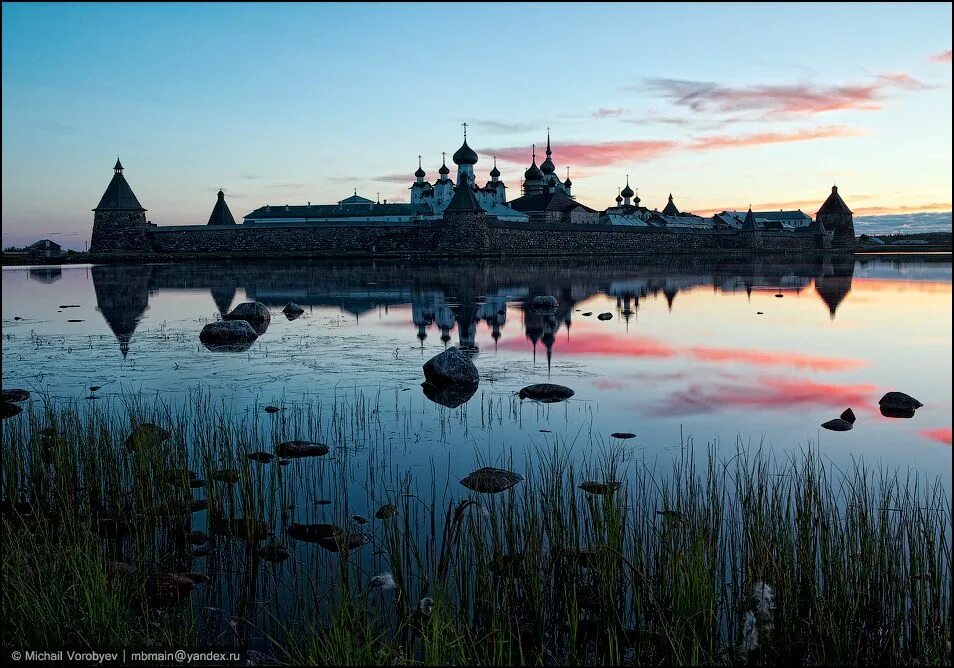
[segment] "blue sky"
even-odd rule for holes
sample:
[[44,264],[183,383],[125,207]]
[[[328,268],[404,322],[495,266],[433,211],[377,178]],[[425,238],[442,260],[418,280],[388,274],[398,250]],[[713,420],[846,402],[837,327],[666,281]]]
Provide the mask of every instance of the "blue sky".
[[444,150],[451,154],[460,144],[462,122],[468,122],[470,143],[481,155],[477,178],[485,178],[494,152],[513,197],[534,142],[542,145],[549,125],[559,173],[569,164],[577,198],[598,209],[609,206],[627,173],[646,205],[662,208],[670,191],[681,209],[703,212],[747,206],[815,210],[834,183],[858,215],[951,211],[951,5],[488,5],[4,4],[2,30],[3,244],[21,243],[56,234],[66,245],[81,248],[117,153],[123,159],[127,178],[155,224],[204,224],[221,186],[236,218],[265,203],[334,202],[356,189],[366,196],[406,201],[418,153],[432,181]]

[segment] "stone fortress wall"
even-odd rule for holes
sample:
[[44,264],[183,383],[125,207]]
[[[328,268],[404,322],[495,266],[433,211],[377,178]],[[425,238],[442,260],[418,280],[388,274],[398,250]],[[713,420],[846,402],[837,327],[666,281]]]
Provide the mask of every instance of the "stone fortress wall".
[[97,252],[151,255],[199,255],[258,256],[269,255],[327,257],[428,256],[470,257],[493,256],[601,254],[668,253],[732,250],[796,253],[827,250],[830,245],[831,234],[813,234],[802,231],[678,230],[585,224],[502,223],[477,212],[461,212],[439,221],[387,226],[364,226],[352,223],[341,225],[299,223],[260,225],[211,226],[203,225],[158,227],[126,220],[121,229],[111,228],[109,236],[97,248]]

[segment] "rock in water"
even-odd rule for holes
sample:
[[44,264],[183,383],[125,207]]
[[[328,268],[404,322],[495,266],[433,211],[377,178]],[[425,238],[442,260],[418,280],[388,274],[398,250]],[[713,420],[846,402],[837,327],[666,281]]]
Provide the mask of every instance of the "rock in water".
[[301,306],[293,302],[289,302],[283,309],[283,313],[287,315],[300,315],[304,313],[305,309]]
[[323,456],[329,453],[330,449],[328,445],[319,443],[298,440],[280,443],[276,448],[276,453],[279,457],[286,458],[296,458],[316,456]]
[[344,531],[341,527],[331,524],[303,524],[293,523],[289,526],[288,533],[294,539],[306,542],[318,543],[325,540],[336,541],[344,536]]
[[598,320],[605,321],[610,320],[614,317],[613,316],[612,314],[607,312],[608,313],[602,313],[597,316]]
[[397,511],[396,507],[392,504],[384,504],[375,514],[375,518],[382,520],[388,519],[394,516]]
[[244,540],[254,542],[262,541],[272,533],[271,525],[266,522],[253,519],[243,518],[234,518],[230,519],[216,518],[210,524],[210,528],[212,532],[230,536]]
[[614,438],[617,438],[623,440],[634,438],[636,434],[628,432],[615,432],[610,435]]
[[605,496],[619,489],[622,483],[618,481],[605,482],[593,481],[585,481],[579,485],[580,489],[589,494]]
[[856,417],[851,408],[847,408],[839,417],[842,419],[852,424],[852,425],[856,422]]
[[852,429],[853,427],[852,423],[840,418],[835,418],[824,423],[820,426],[826,429],[834,431],[847,431]]
[[149,423],[141,423],[136,426],[125,442],[125,448],[132,450],[139,449],[143,447],[154,446],[171,438],[171,433],[155,424]]
[[4,401],[0,405],[0,416],[2,419],[6,419],[14,417],[22,412],[21,408],[13,403]]
[[433,402],[444,406],[448,408],[456,408],[470,400],[474,395],[478,389],[478,385],[447,385],[439,386],[429,382],[425,381],[422,385],[424,395]]
[[212,351],[227,351],[240,352],[248,349],[254,341],[258,338],[258,334],[248,321],[240,320],[233,320],[231,321],[218,321],[206,324],[200,334],[200,340],[206,348]]
[[257,552],[258,556],[265,561],[275,563],[283,561],[289,558],[290,554],[289,550],[284,546],[278,543],[272,543],[262,546]]
[[470,474],[460,481],[462,485],[476,492],[494,494],[507,490],[523,480],[522,476],[507,470],[490,467],[484,467]]
[[592,312],[585,312],[581,314],[586,317],[592,316]]
[[265,452],[254,452],[247,455],[249,460],[255,461],[261,463],[269,463],[274,459],[275,455],[271,453]]
[[2,401],[7,402],[23,402],[29,400],[31,395],[29,391],[22,389],[4,389],[2,392]]
[[545,383],[527,386],[520,390],[519,394],[520,400],[529,399],[545,403],[552,403],[567,400],[575,394],[573,390],[567,387],[555,384]]
[[223,319],[229,321],[241,320],[253,323],[266,323],[270,322],[270,313],[265,305],[259,302],[248,302],[239,304],[229,313],[223,316]]
[[907,394],[900,392],[887,392],[879,401],[879,405],[881,413],[884,417],[899,418],[910,418],[914,416],[916,409],[924,406],[921,402]]
[[448,385],[475,386],[479,383],[479,376],[477,368],[471,360],[456,347],[451,347],[424,363],[423,369],[426,380],[433,385],[440,387]]

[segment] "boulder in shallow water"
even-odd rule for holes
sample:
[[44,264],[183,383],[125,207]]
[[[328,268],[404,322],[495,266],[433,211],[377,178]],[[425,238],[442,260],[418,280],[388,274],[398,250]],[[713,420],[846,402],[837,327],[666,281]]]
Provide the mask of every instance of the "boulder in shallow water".
[[610,435],[614,438],[617,438],[623,440],[634,438],[636,434],[628,432],[615,432]]
[[14,403],[4,401],[0,403],[0,416],[2,419],[6,419],[14,417],[22,412],[22,409]]
[[303,307],[293,302],[289,302],[289,303],[285,305],[282,312],[286,315],[293,315],[297,316],[303,314],[305,310]]
[[125,448],[132,450],[136,450],[145,447],[154,446],[171,438],[171,433],[163,428],[151,423],[140,423],[135,427],[130,435],[125,442]]
[[249,322],[242,320],[235,320],[231,321],[217,321],[206,324],[200,333],[200,340],[206,348],[212,351],[241,352],[249,348],[259,335]]
[[528,386],[520,390],[519,394],[520,400],[529,399],[545,403],[552,403],[567,400],[575,394],[573,390],[567,387],[560,385],[548,383],[541,383]]
[[598,320],[604,321],[611,320],[613,317],[612,313],[602,313],[597,316]]
[[330,449],[327,444],[298,440],[280,443],[276,448],[276,453],[279,457],[286,458],[296,458],[318,456],[323,456],[329,453]]
[[852,429],[853,427],[852,423],[840,418],[835,418],[824,423],[820,426],[826,429],[834,431],[847,431]]
[[397,511],[396,507],[392,504],[385,504],[375,513],[375,517],[380,520],[388,519],[394,516]]
[[425,381],[422,385],[424,395],[431,401],[449,408],[455,408],[465,403],[471,399],[478,389],[478,385],[437,385]]
[[297,540],[314,543],[318,543],[325,540],[336,540],[344,536],[344,531],[341,527],[333,524],[320,523],[314,524],[306,524],[292,523],[288,529],[288,535]]
[[605,496],[619,489],[622,483],[618,481],[600,482],[602,481],[584,481],[579,486],[580,489],[589,494],[596,495]]
[[270,313],[267,307],[263,304],[259,302],[246,302],[237,305],[230,313],[224,315],[223,319],[228,321],[243,320],[252,323],[268,323],[270,320]]
[[448,385],[475,386],[479,383],[479,376],[478,371],[471,359],[456,347],[451,347],[427,361],[423,366],[425,378],[430,384],[440,387]]
[[271,525],[263,521],[247,518],[213,518],[210,528],[213,533],[229,536],[248,541],[257,542],[266,539],[272,532]]
[[476,492],[494,494],[507,490],[523,480],[523,476],[507,470],[490,467],[485,467],[471,473],[460,481],[462,485]]
[[852,425],[856,422],[856,417],[851,408],[847,408],[839,417],[842,419],[852,424]]
[[29,400],[31,395],[29,391],[17,388],[15,389],[6,389],[2,390],[2,401],[7,402],[16,402],[14,403],[23,402]]
[[261,463],[270,463],[274,459],[275,455],[267,452],[260,451],[247,454],[248,459]]
[[910,418],[914,416],[915,410],[923,406],[920,401],[902,392],[893,391],[885,394],[879,401],[879,407],[882,415],[886,417],[897,418]]

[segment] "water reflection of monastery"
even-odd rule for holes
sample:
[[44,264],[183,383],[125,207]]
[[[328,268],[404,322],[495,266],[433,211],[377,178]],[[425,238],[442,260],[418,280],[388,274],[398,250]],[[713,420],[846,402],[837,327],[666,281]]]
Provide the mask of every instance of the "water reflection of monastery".
[[[821,255],[813,259],[785,259],[772,263],[761,258],[727,259],[677,257],[639,263],[611,260],[592,267],[585,259],[565,259],[561,262],[534,261],[499,263],[478,260],[456,264],[379,262],[372,265],[305,262],[293,267],[276,263],[252,265],[200,264],[154,265],[99,265],[91,268],[98,308],[115,336],[125,357],[153,291],[208,289],[215,308],[222,314],[230,309],[240,288],[249,298],[278,309],[291,300],[306,307],[335,308],[355,319],[396,306],[410,306],[410,329],[422,346],[431,335],[476,355],[478,327],[483,323],[496,344],[506,326],[521,326],[535,353],[551,358],[560,335],[569,336],[579,303],[601,293],[616,298],[615,316],[630,325],[638,322],[640,305],[651,299],[665,299],[671,311],[681,291],[705,288],[724,293],[761,291],[799,292],[813,287],[832,317],[850,291],[856,261],[851,257]],[[554,295],[560,303],[555,309],[535,309],[530,302],[535,295]]]

